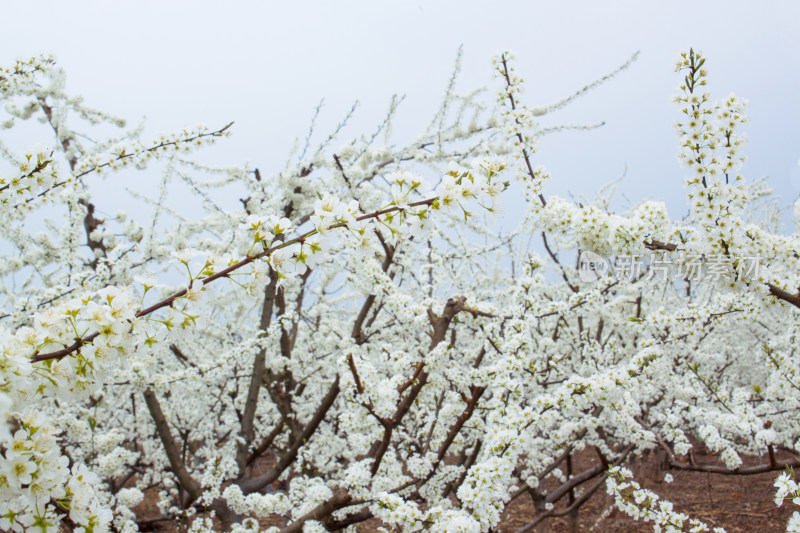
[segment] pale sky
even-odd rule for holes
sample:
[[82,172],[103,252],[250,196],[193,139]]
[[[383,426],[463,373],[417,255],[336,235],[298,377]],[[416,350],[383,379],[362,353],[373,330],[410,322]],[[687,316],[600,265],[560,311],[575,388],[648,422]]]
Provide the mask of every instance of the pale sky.
[[235,120],[233,136],[213,149],[215,161],[233,164],[248,161],[267,175],[281,169],[294,138],[305,136],[315,105],[325,97],[318,133],[325,136],[357,99],[361,102],[349,138],[370,130],[382,119],[392,93],[406,94],[395,129],[398,141],[408,141],[424,128],[442,97],[459,44],[463,44],[464,62],[458,87],[463,91],[492,84],[491,55],[508,48],[516,53],[518,73],[528,81],[525,100],[531,107],[551,103],[618,66],[639,49],[641,56],[628,71],[565,109],[543,119],[546,125],[606,122],[598,131],[558,133],[542,141],[535,162],[549,168],[554,178],[547,192],[590,194],[628,169],[620,189],[633,203],[646,197],[666,199],[674,218],[683,214],[682,170],[676,162],[676,138],[671,127],[678,114],[671,100],[681,79],[672,66],[680,51],[694,45],[707,55],[711,90],[716,99],[733,92],[750,100],[746,176],[749,180],[767,175],[786,207],[800,194],[800,105],[797,98],[800,85],[800,2],[720,2],[628,2],[394,1],[236,2],[172,0],[108,1],[22,1],[3,3],[0,62],[51,51],[68,74],[68,91],[83,95],[87,104],[129,119],[131,125],[146,115],[149,133],[169,132],[201,122],[215,128]]

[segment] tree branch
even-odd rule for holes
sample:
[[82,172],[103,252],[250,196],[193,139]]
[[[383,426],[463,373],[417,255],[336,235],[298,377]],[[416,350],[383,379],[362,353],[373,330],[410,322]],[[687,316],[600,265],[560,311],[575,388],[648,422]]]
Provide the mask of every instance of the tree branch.
[[[248,449],[254,438],[254,421],[265,368],[266,347],[262,347],[257,353],[254,360],[253,369],[248,388],[248,392],[241,424],[240,434],[243,440],[238,446],[237,455],[237,462],[241,472],[247,463],[248,455]],[[260,326],[261,331],[267,331],[271,323],[278,276],[274,271],[270,269],[270,281],[265,290],[265,295],[262,307]]]
[[303,430],[301,435],[294,441],[290,447],[283,455],[273,469],[265,475],[241,481],[239,484],[243,492],[247,494],[260,490],[276,480],[295,460],[300,449],[316,431],[319,425],[324,419],[328,411],[333,404],[340,391],[339,384],[339,377],[337,376],[320,404],[311,420],[307,423]]
[[175,441],[156,395],[151,389],[144,390],[144,396],[148,409],[155,424],[157,433],[162,443],[172,470],[175,474],[182,487],[189,494],[189,500],[184,504],[186,505],[199,497],[202,491],[200,483],[192,477],[185,465],[181,457],[181,453],[175,443]]

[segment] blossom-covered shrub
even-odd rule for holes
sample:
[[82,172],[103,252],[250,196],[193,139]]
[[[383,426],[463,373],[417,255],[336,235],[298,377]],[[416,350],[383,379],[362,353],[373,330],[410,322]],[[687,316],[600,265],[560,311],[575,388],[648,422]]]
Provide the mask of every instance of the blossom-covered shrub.
[[[716,103],[706,91],[705,57],[692,50],[681,55],[679,158],[684,167],[688,216],[675,219],[662,202],[644,201],[625,213],[611,212],[607,198],[577,201],[547,194],[548,171],[537,163],[536,140],[564,128],[541,121],[631,63],[551,106],[526,107],[510,53],[499,54],[493,64],[499,89],[494,104],[454,92],[454,77],[430,126],[408,145],[391,144],[389,134],[398,101],[374,134],[342,142],[344,122],[315,149],[308,138],[283,169],[269,176],[249,167],[214,168],[198,163],[189,152],[231,134],[232,127],[188,129],[149,140],[140,127],[101,142],[85,132],[124,128],[124,121],[84,105],[64,90],[64,75],[47,56],[0,69],[5,131],[38,117],[51,144],[22,151],[0,144],[7,167],[0,176],[0,208],[6,221],[0,291],[0,528],[13,531],[136,531],[155,520],[182,523],[189,531],[351,531],[370,518],[402,531],[486,532],[496,527],[507,502],[529,496],[536,510],[525,531],[553,516],[571,514],[605,484],[621,509],[669,531],[701,531],[706,527],[640,487],[622,465],[630,456],[655,447],[663,451],[670,469],[759,473],[800,465],[800,428],[792,411],[799,398],[797,347],[798,234],[780,234],[752,217],[751,204],[767,193],[762,183],[745,181],[742,172],[746,102],[734,95]],[[151,219],[106,214],[115,199],[93,196],[92,180],[113,172],[121,180],[132,172],[163,173],[156,195],[133,187],[129,194],[153,209]],[[517,225],[497,223],[504,195],[525,199]],[[691,455],[693,438],[720,455],[720,464],[698,464]],[[205,214],[191,218],[175,191],[179,185],[199,199]],[[779,477],[777,501],[796,496],[797,488],[789,474]],[[245,191],[238,208],[224,207],[220,191]],[[573,468],[573,453],[588,449],[595,459],[581,470]],[[757,466],[742,466],[742,454],[764,457]],[[158,509],[141,506],[147,493]]]

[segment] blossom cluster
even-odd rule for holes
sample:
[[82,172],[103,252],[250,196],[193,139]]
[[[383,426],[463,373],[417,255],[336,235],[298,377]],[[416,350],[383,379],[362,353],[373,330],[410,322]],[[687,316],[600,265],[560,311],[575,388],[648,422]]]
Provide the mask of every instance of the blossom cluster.
[[20,420],[20,426],[7,446],[4,456],[0,458],[0,491],[3,495],[3,514],[0,518],[0,526],[6,531],[22,532],[29,529],[43,531],[56,531],[61,520],[50,500],[58,501],[58,507],[68,510],[69,519],[83,531],[106,531],[112,517],[110,511],[98,500],[95,487],[100,479],[82,464],[75,464],[70,471],[68,458],[61,453],[51,425],[36,412],[29,410]]
[[674,99],[681,107],[683,118],[675,126],[678,133],[680,146],[679,159],[692,173],[685,180],[687,199],[693,218],[706,229],[712,247],[725,247],[732,239],[731,232],[740,225],[736,215],[740,214],[747,202],[748,192],[742,176],[738,174],[745,161],[742,150],[745,139],[740,127],[748,121],[745,112],[747,101],[731,95],[720,103],[712,103],[710,94],[702,89],[706,84],[707,71],[705,67],[705,57],[692,49],[688,53],[684,52],[675,69],[686,72],[684,84],[680,86],[681,94]]
[[52,156],[41,152],[26,153],[23,161],[19,163],[17,175],[9,177],[0,177],[0,204],[23,205],[43,191],[47,190],[56,183],[58,176]]
[[[786,499],[791,499],[794,504],[800,505],[800,488],[794,479],[794,473],[790,471],[781,474],[776,480],[774,484],[776,489],[775,500],[776,505],[781,506]],[[794,511],[787,524],[787,533],[795,533],[800,531],[800,512]]]
[[[104,378],[117,371],[134,350],[137,338],[129,334],[134,325],[136,304],[130,293],[112,286],[82,298],[76,298],[33,315],[32,327],[21,327],[10,337],[4,340],[0,365],[3,370],[0,388],[11,405],[5,406],[15,411],[43,396],[70,402],[84,399],[100,388]],[[17,419],[20,429],[15,431],[2,461],[4,500],[6,530],[21,531],[31,527],[45,531],[56,530],[61,519],[56,511],[59,507],[67,509],[71,520],[82,527],[102,532],[111,520],[110,511],[102,505],[94,490],[99,478],[82,464],[74,463],[70,471],[68,457],[62,454],[57,441],[57,427],[51,418],[29,408]],[[69,348],[87,332],[95,332],[94,338],[82,340],[70,357],[37,359],[37,355]],[[117,472],[120,458],[112,454],[102,457],[107,466],[97,468],[112,474]],[[8,429],[6,414],[3,421],[3,431]]]
[[654,523],[655,530],[670,533],[688,531],[694,533],[705,531],[713,531],[717,533],[724,533],[724,528],[716,528],[710,529],[704,522],[691,518],[686,514],[675,511],[672,503],[661,499],[658,495],[647,489],[643,489],[636,481],[631,480],[632,474],[629,470],[619,467],[614,467],[609,470],[606,482],[608,494],[614,496],[617,508],[634,518]]
[[46,72],[52,67],[54,60],[52,56],[44,55],[31,57],[25,60],[17,60],[13,66],[0,66],[0,96],[13,93],[18,90],[20,86],[30,84],[38,73]]

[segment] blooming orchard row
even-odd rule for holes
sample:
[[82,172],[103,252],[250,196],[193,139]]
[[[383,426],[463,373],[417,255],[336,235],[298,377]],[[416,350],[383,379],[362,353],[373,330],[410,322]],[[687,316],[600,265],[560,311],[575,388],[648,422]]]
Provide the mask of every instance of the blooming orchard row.
[[[377,145],[380,132],[390,132],[396,101],[375,134],[331,148],[344,123],[315,150],[309,143],[279,173],[266,179],[254,168],[212,168],[195,163],[186,152],[229,134],[230,125],[217,130],[198,128],[146,141],[140,128],[98,144],[76,128],[125,124],[65,93],[63,75],[49,58],[37,58],[0,71],[0,93],[9,117],[3,128],[37,116],[56,137],[53,146],[20,152],[2,145],[9,170],[0,177],[0,207],[9,222],[0,291],[0,418],[0,528],[15,531],[55,531],[63,524],[80,531],[133,531],[158,522],[182,523],[193,531],[336,531],[373,519],[404,531],[487,531],[496,527],[506,504],[519,497],[531,497],[535,511],[522,532],[563,514],[577,520],[579,508],[606,482],[620,509],[668,531],[708,530],[637,484],[622,464],[644,450],[659,448],[671,469],[757,473],[800,465],[800,427],[792,414],[800,396],[795,361],[799,236],[777,233],[752,220],[750,207],[765,191],[741,177],[745,101],[732,96],[716,104],[706,91],[705,58],[693,51],[681,55],[679,158],[685,166],[689,216],[673,220],[663,202],[645,201],[626,213],[611,212],[605,199],[579,203],[547,194],[548,171],[534,164],[537,138],[564,128],[537,122],[573,99],[534,109],[523,104],[523,84],[506,52],[497,56],[498,106],[488,113],[477,94],[458,96],[452,78],[441,108],[428,129],[406,146]],[[558,253],[578,248],[611,257],[660,251],[677,263],[725,256],[722,275],[705,280],[677,279],[643,275],[586,281]],[[88,183],[102,173],[141,171],[153,158],[163,160],[157,198],[131,192],[154,211],[150,222],[106,215],[114,199],[93,197]],[[493,221],[509,188],[526,199],[526,210],[516,229],[502,232]],[[188,219],[173,196],[182,182],[207,209],[199,219]],[[222,208],[210,190],[247,190],[239,209]],[[691,451],[698,442],[720,454],[721,464],[698,464]],[[778,501],[797,492],[790,477],[779,478]],[[574,469],[573,455],[591,450],[589,465]],[[742,454],[763,457],[759,464],[743,466]],[[757,255],[760,269],[746,268]]]

